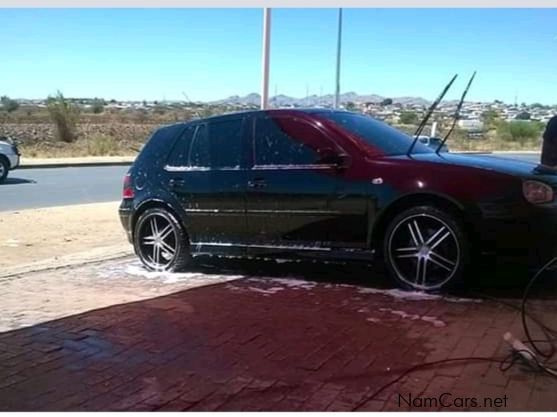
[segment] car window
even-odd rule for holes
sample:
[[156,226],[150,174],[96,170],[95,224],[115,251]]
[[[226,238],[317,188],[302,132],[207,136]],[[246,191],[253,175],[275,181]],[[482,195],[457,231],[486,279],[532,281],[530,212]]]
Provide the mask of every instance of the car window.
[[192,139],[196,128],[192,126],[188,126],[182,133],[176,141],[168,158],[167,165],[172,166],[188,166],[188,157]]
[[216,168],[239,168],[241,162],[242,148],[242,131],[243,119],[236,119],[210,122],[208,125],[209,131],[209,139],[212,157],[211,160],[211,167]]
[[175,142],[177,137],[183,129],[183,125],[177,123],[176,125],[166,126],[157,129],[146,142],[146,143],[142,148],[136,160],[138,165],[148,164],[152,166],[161,164],[163,165],[166,163],[169,152]]
[[317,129],[306,122],[295,118],[279,117],[265,117],[256,119],[254,135],[254,164],[259,166],[288,165],[312,165],[318,163],[320,157],[317,151],[318,146],[326,146],[329,142],[327,138]]
[[209,167],[211,162],[210,157],[210,150],[209,143],[207,135],[207,129],[206,125],[202,124],[197,127],[191,146],[189,154],[189,166],[194,167]]
[[[412,144],[414,138],[384,123],[367,116],[359,114],[347,112],[323,112],[318,115],[332,121],[338,126],[350,132],[372,147],[377,148],[386,155],[401,155],[406,153]],[[413,153],[433,153],[433,150],[418,140],[413,149]]]

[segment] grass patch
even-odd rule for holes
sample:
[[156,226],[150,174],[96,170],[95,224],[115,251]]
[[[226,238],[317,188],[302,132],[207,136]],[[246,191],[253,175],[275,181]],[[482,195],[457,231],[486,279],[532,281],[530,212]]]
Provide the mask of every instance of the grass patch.
[[114,156],[120,154],[120,148],[119,143],[113,136],[105,135],[97,135],[92,137],[87,140],[87,145],[88,155],[95,156]]

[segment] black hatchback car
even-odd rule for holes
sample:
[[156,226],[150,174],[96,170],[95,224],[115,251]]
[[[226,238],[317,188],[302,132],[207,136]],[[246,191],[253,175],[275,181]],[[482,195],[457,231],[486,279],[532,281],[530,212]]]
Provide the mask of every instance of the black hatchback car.
[[411,137],[381,122],[360,114],[322,109],[294,110],[286,109],[231,114],[162,127],[153,134],[126,175],[120,212],[121,220],[136,253],[146,267],[153,270],[179,270],[185,268],[194,254],[208,254],[257,257],[308,257],[369,260],[376,254],[383,258],[392,277],[403,287],[420,290],[439,290],[462,281],[465,270],[474,256],[487,253],[505,255],[537,264],[546,260],[554,249],[557,212],[554,190],[557,186],[557,171],[540,165],[488,157],[439,153],[418,142],[410,155]]

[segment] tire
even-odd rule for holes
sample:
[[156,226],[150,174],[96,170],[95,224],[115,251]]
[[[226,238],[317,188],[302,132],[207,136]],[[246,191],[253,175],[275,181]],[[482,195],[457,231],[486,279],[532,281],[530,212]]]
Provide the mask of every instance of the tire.
[[145,267],[150,270],[155,271],[167,271],[171,272],[183,270],[187,266],[191,259],[189,240],[184,228],[172,213],[162,208],[149,209],[142,213],[135,224],[133,238],[135,252]]
[[6,158],[0,155],[0,183],[4,182],[8,174],[9,169],[10,167],[9,163],[6,159]]
[[391,222],[387,228],[384,240],[383,250],[385,263],[392,279],[401,287],[412,290],[430,292],[443,292],[461,285],[464,277],[465,268],[469,261],[469,243],[460,220],[450,213],[432,206],[420,206],[405,210],[397,215]]

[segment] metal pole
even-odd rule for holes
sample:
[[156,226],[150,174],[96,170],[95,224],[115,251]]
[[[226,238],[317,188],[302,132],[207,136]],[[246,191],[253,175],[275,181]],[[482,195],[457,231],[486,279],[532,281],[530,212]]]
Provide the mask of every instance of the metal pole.
[[433,122],[432,125],[430,135],[431,137],[435,137],[436,133],[437,126],[437,122]]
[[337,51],[336,74],[336,85],[335,89],[334,108],[338,108],[339,104],[340,94],[340,71],[341,49],[342,27],[342,8],[339,8],[338,19],[338,26],[337,47]]
[[268,109],[268,99],[269,77],[269,62],[270,40],[271,18],[271,8],[263,8],[263,44],[262,71],[262,82],[261,105],[261,109]]

